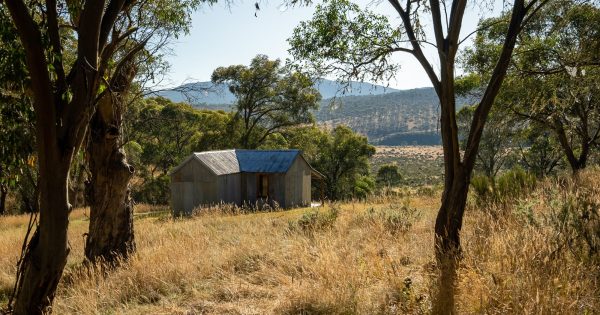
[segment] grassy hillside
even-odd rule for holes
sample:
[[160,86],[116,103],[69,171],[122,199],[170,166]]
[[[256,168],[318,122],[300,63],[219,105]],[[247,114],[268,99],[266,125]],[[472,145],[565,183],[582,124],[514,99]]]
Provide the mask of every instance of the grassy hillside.
[[402,177],[401,184],[406,186],[413,187],[428,185],[441,185],[443,182],[443,174],[444,170],[443,159],[443,150],[441,146],[376,146],[376,153],[371,159],[372,173],[376,174],[377,170],[383,165],[388,164],[396,164],[399,168],[400,173]]
[[[241,214],[219,209],[187,219],[174,220],[164,215],[138,215],[135,226],[138,251],[131,262],[111,272],[89,271],[81,266],[84,236],[88,224],[85,208],[73,212],[70,231],[71,254],[55,303],[55,314],[425,314],[429,312],[437,276],[432,248],[434,219],[440,196],[421,196],[414,194],[395,199],[375,198],[368,201],[326,206],[318,211],[303,209],[281,212]],[[459,313],[512,314],[594,314],[600,309],[600,266],[597,259],[562,243],[564,234],[552,219],[552,214],[570,204],[576,211],[587,204],[600,204],[600,171],[583,173],[576,187],[568,180],[543,182],[532,193],[501,205],[474,207],[472,202],[467,210],[463,232],[464,256],[460,265],[457,292]],[[24,216],[0,217],[0,303],[4,303],[12,287],[16,260],[28,218]],[[156,210],[138,206],[138,211]]]
[[[437,145],[441,144],[438,125],[438,99],[433,88],[423,88],[399,91],[365,83],[360,84],[355,81],[353,89],[341,95],[340,86],[336,82],[324,80],[318,87],[324,98],[318,111],[314,113],[318,123],[328,126],[343,124],[350,126],[353,130],[368,136],[370,142],[374,144],[387,145]],[[185,93],[174,91],[165,91],[158,93],[174,101],[191,101],[197,108],[216,110],[230,110],[235,99],[224,86],[210,87],[210,82],[202,82],[180,87]],[[459,108],[468,101],[460,97],[457,102]],[[205,93],[195,91],[205,89]],[[338,93],[336,99],[330,98]]]

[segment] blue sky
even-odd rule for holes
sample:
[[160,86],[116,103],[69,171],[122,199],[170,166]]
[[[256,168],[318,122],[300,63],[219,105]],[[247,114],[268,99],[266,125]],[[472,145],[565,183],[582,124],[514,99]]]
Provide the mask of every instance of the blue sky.
[[[172,66],[163,86],[175,86],[192,81],[209,81],[211,73],[216,67],[237,64],[248,64],[256,54],[265,54],[272,58],[284,59],[290,56],[287,52],[288,46],[286,39],[290,37],[295,26],[301,21],[310,19],[315,7],[285,7],[280,4],[284,1],[259,1],[261,9],[255,18],[254,1],[238,0],[229,6],[222,4],[202,8],[193,14],[193,25],[189,35],[180,37],[172,46],[172,51],[167,60]],[[387,83],[390,87],[402,89],[431,86],[430,82],[418,63],[409,55],[400,53],[393,58],[402,66],[395,79]],[[476,7],[469,7],[462,29],[463,36],[474,30],[481,13],[490,13],[490,9],[483,9]],[[398,18],[387,1],[382,1],[378,4],[370,0],[358,0],[363,6],[368,5],[375,11],[384,14],[389,13],[390,21],[395,22]],[[433,56],[436,52],[429,49],[428,54]]]

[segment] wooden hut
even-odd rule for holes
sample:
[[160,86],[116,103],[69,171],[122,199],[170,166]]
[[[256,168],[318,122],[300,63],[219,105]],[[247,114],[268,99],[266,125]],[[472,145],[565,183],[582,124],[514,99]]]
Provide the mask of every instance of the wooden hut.
[[193,153],[171,172],[171,205],[175,215],[190,214],[193,209],[224,203],[228,204],[256,206],[260,207],[266,204],[285,208],[311,205],[311,178],[322,179],[322,175],[312,168],[306,161],[299,150],[224,150]]

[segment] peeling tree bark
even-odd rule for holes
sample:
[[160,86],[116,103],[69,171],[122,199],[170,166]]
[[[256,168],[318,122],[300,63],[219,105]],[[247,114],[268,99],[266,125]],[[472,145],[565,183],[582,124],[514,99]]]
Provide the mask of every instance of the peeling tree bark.
[[96,112],[90,124],[90,141],[87,149],[90,171],[92,175],[88,188],[88,198],[90,205],[90,221],[88,237],[86,241],[85,252],[86,259],[91,262],[103,261],[112,264],[117,263],[119,259],[126,259],[135,249],[133,222],[133,202],[130,196],[129,182],[134,173],[134,168],[127,163],[124,151],[121,147],[121,127],[123,95],[129,86],[135,72],[131,66],[127,67],[116,76],[110,93],[106,93],[101,99]]
[[99,67],[99,57],[106,42],[105,34],[111,31],[117,16],[123,7],[125,1],[111,0],[109,6],[103,0],[81,2],[78,14],[76,59],[67,69],[64,65],[63,50],[59,27],[59,8],[56,1],[50,0],[40,5],[45,14],[43,27],[36,21],[27,1],[21,0],[5,0],[5,4],[15,25],[25,52],[36,119],[36,134],[39,170],[39,223],[23,254],[18,270],[16,290],[9,303],[14,314],[42,314],[51,312],[51,306],[66,263],[69,250],[67,234],[71,207],[68,196],[69,174],[74,155],[81,147],[89,122],[94,111],[99,83],[106,73]]

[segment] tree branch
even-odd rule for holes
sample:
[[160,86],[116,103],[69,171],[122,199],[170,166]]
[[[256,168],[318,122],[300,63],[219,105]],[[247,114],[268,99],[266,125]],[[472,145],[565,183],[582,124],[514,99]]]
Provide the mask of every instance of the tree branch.
[[410,12],[405,11],[397,0],[388,0],[389,2],[399,14],[403,22],[404,27],[408,37],[411,42],[413,49],[412,55],[418,60],[421,65],[426,72],[436,92],[439,96],[441,92],[440,82],[433,68],[426,58],[420,46],[415,34],[413,26],[411,25]]

